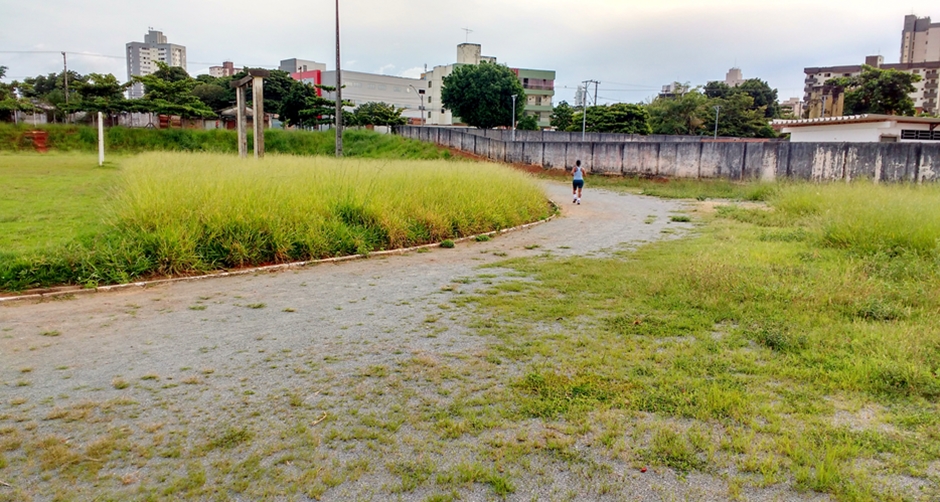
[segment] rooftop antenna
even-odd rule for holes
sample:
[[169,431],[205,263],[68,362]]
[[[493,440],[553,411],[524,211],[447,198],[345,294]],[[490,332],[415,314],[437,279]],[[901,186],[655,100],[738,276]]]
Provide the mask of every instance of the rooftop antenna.
[[468,28],[463,28],[462,30],[466,32],[466,41],[468,44],[469,40],[469,34],[473,32],[473,30]]

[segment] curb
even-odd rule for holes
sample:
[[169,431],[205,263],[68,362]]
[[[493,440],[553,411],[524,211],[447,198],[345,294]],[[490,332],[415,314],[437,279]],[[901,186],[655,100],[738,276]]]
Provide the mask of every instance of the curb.
[[[428,249],[440,246],[440,242],[411,247],[381,251],[365,254],[361,254],[315,260],[301,261],[206,274],[197,276],[173,278],[85,288],[70,289],[13,296],[0,297],[0,305],[23,301],[50,299],[80,295],[118,291],[134,288],[143,288],[160,285],[204,280],[217,278],[238,276],[292,269],[321,264],[338,263],[375,257],[401,255],[423,249]],[[493,236],[526,229],[549,222],[555,218],[560,212],[560,207],[553,200],[547,200],[555,212],[545,219],[513,227],[465,237],[452,240],[456,243],[463,242],[475,239],[480,236]]]

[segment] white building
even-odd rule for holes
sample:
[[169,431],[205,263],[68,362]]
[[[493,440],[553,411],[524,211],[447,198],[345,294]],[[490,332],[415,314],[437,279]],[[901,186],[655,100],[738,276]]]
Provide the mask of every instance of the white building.
[[[342,96],[344,101],[352,102],[355,107],[370,102],[383,102],[404,110],[402,116],[420,123],[422,116],[423,97],[418,91],[424,89],[424,82],[420,79],[342,70]],[[280,69],[289,72],[293,79],[313,85],[336,86],[336,70],[326,71],[326,65],[314,61],[298,59],[281,60]],[[335,98],[334,94],[328,94],[318,89],[318,95],[328,98]]]
[[940,142],[940,118],[908,117],[885,115],[867,114],[865,115],[842,116],[794,120],[775,120],[772,126],[781,133],[790,134],[790,142],[849,142],[862,143],[885,142]]
[[[126,56],[128,80],[130,81],[133,76],[145,76],[153,73],[158,69],[157,62],[162,62],[168,65],[187,69],[186,54],[185,46],[168,43],[167,38],[162,32],[150,29],[143,42],[130,42],[126,44]],[[135,83],[128,89],[128,97],[133,99],[142,97],[144,93],[143,84]]]

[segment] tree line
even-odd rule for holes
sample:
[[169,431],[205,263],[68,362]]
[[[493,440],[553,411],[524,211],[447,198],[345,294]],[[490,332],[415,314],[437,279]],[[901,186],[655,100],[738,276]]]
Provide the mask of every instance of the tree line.
[[[754,78],[733,87],[717,80],[698,87],[677,83],[673,87],[676,92],[661,95],[646,103],[619,103],[581,107],[574,107],[563,101],[553,108],[550,125],[557,130],[636,134],[693,135],[717,135],[729,137],[766,138],[777,136],[770,123],[774,119],[797,119],[778,104],[778,91],[762,80]],[[507,67],[492,62],[457,67],[451,75],[445,78],[441,101],[465,123],[479,128],[511,127],[515,118],[519,129],[537,129],[537,122],[517,105],[516,116],[512,116],[512,95],[525,99],[524,90],[514,72]],[[845,111],[852,114],[879,113],[914,115],[916,110],[910,96],[915,90],[913,83],[919,81],[920,76],[894,70],[884,70],[866,66],[858,77],[829,79],[825,85],[845,94]]]
[[[66,99],[66,74],[62,72],[28,78],[8,84],[0,83],[0,121],[11,121],[14,111],[47,112],[54,121],[62,121],[75,112],[101,112],[109,117],[124,113],[136,112],[179,116],[183,118],[216,118],[224,110],[235,105],[236,94],[230,83],[249,74],[246,69],[233,76],[215,77],[208,75],[191,76],[182,68],[158,63],[158,71],[146,76],[134,76],[130,82],[122,83],[112,74],[92,73],[85,75],[69,70],[68,75],[68,99]],[[335,87],[309,84],[292,79],[289,73],[274,69],[264,81],[264,108],[266,112],[277,114],[286,125],[307,128],[333,123],[335,119]],[[387,103],[370,102],[362,104],[351,111],[344,110],[343,118],[346,125],[393,125],[407,123],[402,115],[403,109]],[[145,94],[139,99],[127,99],[126,90],[135,83],[143,84]],[[5,75],[6,67],[0,66],[0,79]],[[346,101],[344,105],[352,109],[353,103]]]

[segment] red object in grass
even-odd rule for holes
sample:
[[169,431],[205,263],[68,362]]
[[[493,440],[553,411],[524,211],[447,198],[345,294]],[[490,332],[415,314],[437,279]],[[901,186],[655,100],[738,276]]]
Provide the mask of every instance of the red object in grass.
[[640,470],[641,473],[643,473],[647,472],[647,467],[642,467]]

